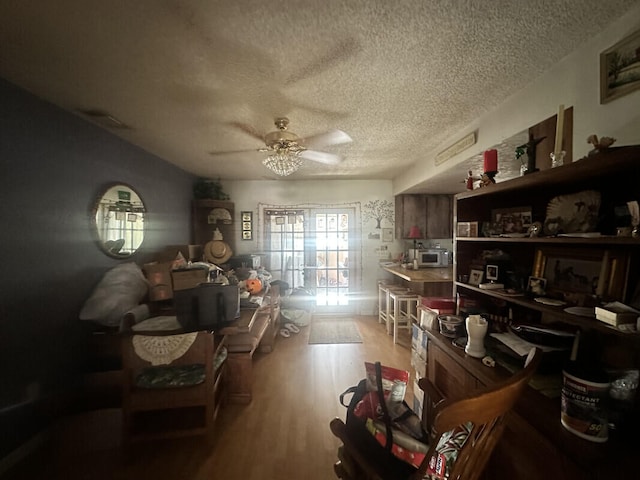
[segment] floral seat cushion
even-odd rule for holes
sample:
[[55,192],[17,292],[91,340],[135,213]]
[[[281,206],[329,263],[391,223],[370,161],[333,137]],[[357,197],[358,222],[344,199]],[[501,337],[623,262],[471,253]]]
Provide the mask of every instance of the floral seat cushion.
[[205,366],[202,364],[189,364],[191,365],[165,366],[155,366],[144,369],[136,378],[135,383],[138,388],[175,388],[198,385],[204,382],[205,378]]

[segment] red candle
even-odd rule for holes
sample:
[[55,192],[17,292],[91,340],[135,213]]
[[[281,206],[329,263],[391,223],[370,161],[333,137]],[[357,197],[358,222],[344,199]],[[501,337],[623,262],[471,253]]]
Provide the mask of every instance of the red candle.
[[497,149],[489,149],[484,152],[484,172],[498,172],[498,166]]

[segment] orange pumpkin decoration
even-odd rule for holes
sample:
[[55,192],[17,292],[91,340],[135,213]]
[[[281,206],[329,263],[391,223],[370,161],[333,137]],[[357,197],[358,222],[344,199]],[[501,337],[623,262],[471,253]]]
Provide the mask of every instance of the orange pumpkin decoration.
[[253,279],[247,279],[245,282],[247,291],[251,294],[258,294],[262,289],[262,283],[259,279],[255,278],[251,278]]

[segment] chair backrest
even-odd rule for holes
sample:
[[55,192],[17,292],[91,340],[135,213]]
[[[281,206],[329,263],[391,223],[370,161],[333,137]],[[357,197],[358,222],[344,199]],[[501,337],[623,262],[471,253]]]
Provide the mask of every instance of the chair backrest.
[[[427,470],[430,458],[437,454],[438,443],[444,435],[462,425],[467,424],[472,428],[463,445],[458,451],[457,458],[451,466],[449,479],[473,480],[480,477],[492,452],[504,429],[504,417],[513,407],[537,368],[542,356],[541,350],[536,348],[528,356],[525,368],[502,383],[486,389],[482,389],[463,399],[455,400],[444,400],[436,405],[433,426],[433,437],[425,460],[412,478],[421,479]],[[424,378],[419,381],[419,386],[426,391],[432,389],[428,379]]]

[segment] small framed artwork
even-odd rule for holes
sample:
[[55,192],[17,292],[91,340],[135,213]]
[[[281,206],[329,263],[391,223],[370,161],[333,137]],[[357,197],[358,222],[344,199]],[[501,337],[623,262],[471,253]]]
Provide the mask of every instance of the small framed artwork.
[[497,265],[492,265],[488,264],[487,266],[486,264],[486,280],[491,281],[497,281],[499,276],[499,269]]
[[640,88],[640,78],[637,73],[640,66],[640,57],[637,55],[640,50],[640,29],[601,53],[600,58],[600,103],[603,104],[625,95]]
[[252,211],[241,211],[242,227],[242,237],[241,235],[242,240],[252,240]]
[[478,222],[458,222],[457,225],[457,232],[456,230],[457,237],[478,237]]
[[527,292],[535,296],[541,296],[545,295],[546,289],[546,285],[547,281],[545,278],[530,276],[529,275],[527,288]]
[[382,241],[385,242],[392,242],[393,240],[393,229],[391,228],[383,228],[382,231]]
[[484,273],[482,270],[473,269],[470,271],[469,280],[469,284],[476,286],[483,282]]

